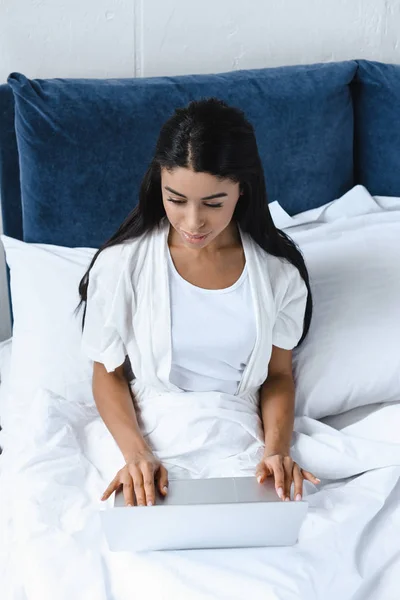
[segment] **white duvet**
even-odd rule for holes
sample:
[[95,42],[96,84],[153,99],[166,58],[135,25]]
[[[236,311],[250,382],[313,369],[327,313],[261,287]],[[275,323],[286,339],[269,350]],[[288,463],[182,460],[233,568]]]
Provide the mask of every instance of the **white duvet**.
[[[310,508],[296,546],[288,548],[189,551],[134,554],[109,552],[101,528],[99,511],[109,508],[100,503],[99,498],[105,487],[121,466],[121,455],[87,395],[88,381],[71,389],[68,399],[41,388],[33,398],[7,398],[8,411],[7,430],[2,432],[1,441],[5,448],[0,461],[0,600],[130,600],[134,599],[213,600],[398,600],[400,583],[400,399],[366,406],[319,421],[309,417],[296,417],[292,451],[293,458],[323,481],[318,489],[307,483],[305,489]],[[148,415],[147,424],[154,432],[153,439],[159,440],[160,454],[172,477],[193,476],[247,475],[254,472],[259,450],[259,424],[250,405],[240,404],[239,398],[227,397],[209,407],[204,397],[182,410],[182,400],[171,396],[166,415],[162,407]],[[328,222],[337,205],[333,205],[301,223],[287,217],[287,226],[306,234],[323,219]]]
[[[353,423],[339,430],[330,425],[302,417],[296,420],[293,454],[298,461],[314,471],[323,480],[319,490],[308,487],[309,511],[296,546],[288,548],[189,551],[134,554],[109,552],[100,525],[98,499],[106,482],[120,465],[118,450],[92,407],[68,402],[42,389],[36,395],[27,414],[15,414],[13,442],[2,455],[0,476],[1,596],[5,600],[126,600],[134,598],[187,599],[334,600],[397,600],[400,572],[400,443],[400,404],[372,406],[358,415],[336,417],[338,427],[343,427],[343,420]],[[237,473],[248,474],[252,466],[246,463],[248,436],[238,421],[225,420],[216,409],[214,426],[208,418],[202,425],[220,440],[218,448],[235,456]],[[208,443],[201,459],[209,474],[213,473],[212,448]],[[192,448],[194,443],[189,431],[181,435],[182,448]],[[187,431],[176,413],[177,426]],[[191,414],[201,428],[201,417]]]

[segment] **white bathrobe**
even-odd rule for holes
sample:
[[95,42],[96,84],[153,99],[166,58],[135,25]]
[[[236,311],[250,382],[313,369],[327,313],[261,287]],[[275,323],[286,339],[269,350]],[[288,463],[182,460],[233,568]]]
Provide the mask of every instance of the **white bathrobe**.
[[247,265],[253,300],[257,331],[255,346],[243,374],[237,392],[233,395],[219,392],[189,392],[181,390],[169,381],[171,362],[171,321],[167,255],[169,224],[164,218],[159,228],[139,238],[105,250],[99,256],[90,274],[86,318],[82,341],[82,349],[92,360],[103,363],[109,373],[122,364],[128,354],[135,378],[131,384],[141,428],[152,448],[173,475],[189,477],[226,476],[253,473],[263,449],[263,434],[259,411],[259,388],[266,379],[273,345],[291,350],[298,342],[302,334],[307,293],[306,287],[296,268],[286,261],[267,254],[246,234],[240,231]]

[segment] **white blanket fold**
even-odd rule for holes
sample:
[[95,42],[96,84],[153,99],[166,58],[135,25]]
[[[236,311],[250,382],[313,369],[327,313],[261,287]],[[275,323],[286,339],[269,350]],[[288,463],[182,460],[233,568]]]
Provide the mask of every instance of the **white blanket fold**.
[[[393,438],[393,433],[400,430],[400,405],[380,406],[341,430],[305,417],[296,419],[293,455],[300,465],[312,471],[323,480],[319,490],[310,484],[304,485],[310,507],[297,545],[291,548],[151,553],[143,555],[109,553],[101,529],[99,512],[102,508],[99,498],[105,486],[122,465],[120,453],[93,406],[72,403],[45,390],[40,390],[31,405],[30,413],[15,421],[18,432],[9,424],[13,442],[2,456],[0,480],[1,491],[0,510],[2,589],[6,600],[68,600],[72,597],[90,600],[126,600],[136,597],[185,599],[218,598],[241,600],[245,597],[287,600],[333,598],[373,600],[396,600],[395,572],[400,566],[398,539],[393,530],[400,527],[400,446]],[[162,440],[158,454],[170,469],[170,477],[245,475],[253,473],[260,451],[259,422],[252,409],[238,416],[225,397],[212,411],[203,398],[199,405],[182,411],[181,399],[171,403],[167,419],[163,411],[152,411],[150,441]],[[175,432],[165,441],[163,436],[172,422]],[[386,422],[389,434],[386,442],[383,427]]]

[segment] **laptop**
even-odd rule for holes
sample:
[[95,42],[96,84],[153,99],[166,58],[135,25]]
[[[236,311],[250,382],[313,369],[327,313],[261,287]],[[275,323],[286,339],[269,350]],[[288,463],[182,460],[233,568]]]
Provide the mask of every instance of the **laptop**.
[[259,484],[255,477],[176,480],[170,481],[168,494],[165,498],[158,495],[154,507],[141,506],[125,507],[122,491],[116,492],[114,507],[101,512],[103,528],[111,551],[141,551],[279,546],[290,546],[296,543],[300,528],[308,509],[308,504],[305,500],[285,502],[281,501],[276,493],[273,478],[268,478],[263,484]]

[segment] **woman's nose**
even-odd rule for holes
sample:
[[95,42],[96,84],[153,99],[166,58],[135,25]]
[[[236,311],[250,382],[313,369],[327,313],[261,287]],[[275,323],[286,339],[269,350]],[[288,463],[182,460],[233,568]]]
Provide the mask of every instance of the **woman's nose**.
[[191,211],[187,216],[186,222],[187,224],[187,233],[194,234],[199,233],[204,226],[204,219],[199,211]]

